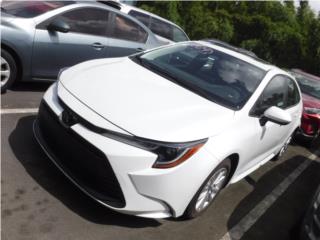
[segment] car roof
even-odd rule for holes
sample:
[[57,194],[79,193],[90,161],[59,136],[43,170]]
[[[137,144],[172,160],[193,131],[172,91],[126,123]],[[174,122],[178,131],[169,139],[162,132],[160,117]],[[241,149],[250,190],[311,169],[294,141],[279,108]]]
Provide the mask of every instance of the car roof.
[[254,52],[241,48],[239,48],[223,41],[216,39],[205,39],[202,41],[206,41],[215,45],[221,46],[229,49],[232,50],[243,53],[244,54],[257,58],[257,56]]
[[245,61],[254,65],[266,71],[268,71],[272,69],[277,69],[282,71],[282,70],[275,66],[257,57],[253,52],[240,48],[233,46],[232,45],[219,40],[213,39],[209,39],[205,40],[195,41],[197,42],[223,52],[225,52],[230,55]]

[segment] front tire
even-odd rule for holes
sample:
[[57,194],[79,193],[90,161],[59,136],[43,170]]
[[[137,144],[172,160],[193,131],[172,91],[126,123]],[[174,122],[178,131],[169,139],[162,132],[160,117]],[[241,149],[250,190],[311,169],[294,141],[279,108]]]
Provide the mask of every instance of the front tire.
[[231,169],[231,163],[230,159],[226,159],[220,164],[219,164],[207,178],[197,192],[189,204],[184,214],[184,219],[191,219],[199,216],[208,209],[208,208],[214,201],[217,196],[220,192],[226,185],[230,175]]
[[0,70],[1,76],[1,93],[3,93],[12,86],[12,84],[16,81],[17,75],[17,67],[16,63],[14,59],[6,50],[2,49],[1,52],[1,72]]
[[294,134],[290,136],[282,147],[279,152],[272,160],[273,161],[277,161],[281,159],[282,158],[284,154],[287,150],[293,138],[293,136]]

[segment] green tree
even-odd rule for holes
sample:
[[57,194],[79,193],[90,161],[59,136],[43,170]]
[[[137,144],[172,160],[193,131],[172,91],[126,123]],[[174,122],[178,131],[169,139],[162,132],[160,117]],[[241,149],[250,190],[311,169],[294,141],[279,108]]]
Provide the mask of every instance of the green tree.
[[254,1],[252,2],[244,1],[163,1],[147,2],[139,1],[138,6],[146,10],[157,14],[178,24],[184,29],[191,39],[216,38],[250,50],[254,52],[260,57],[272,63],[285,68],[300,68],[314,74],[320,74],[320,12],[317,17],[310,7],[308,1],[300,1],[297,10],[292,0],[281,1]]

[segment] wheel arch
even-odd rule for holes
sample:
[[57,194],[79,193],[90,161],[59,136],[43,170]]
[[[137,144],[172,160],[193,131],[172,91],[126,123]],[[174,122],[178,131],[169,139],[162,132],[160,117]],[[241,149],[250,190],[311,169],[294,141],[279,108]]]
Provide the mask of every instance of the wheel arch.
[[238,153],[234,153],[230,155],[225,159],[230,159],[231,163],[231,170],[227,183],[228,185],[230,181],[233,177],[238,167],[239,163],[240,155]]
[[18,81],[22,78],[23,74],[23,70],[21,57],[19,55],[14,49],[6,44],[1,42],[1,49],[2,49],[8,52],[14,59],[17,65],[17,81]]

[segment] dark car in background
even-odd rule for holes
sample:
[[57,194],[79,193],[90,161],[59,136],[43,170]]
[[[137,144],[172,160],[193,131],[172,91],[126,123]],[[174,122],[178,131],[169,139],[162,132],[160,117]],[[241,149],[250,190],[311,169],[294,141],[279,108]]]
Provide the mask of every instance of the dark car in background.
[[302,224],[301,235],[300,239],[303,240],[319,240],[320,238],[320,187],[319,187],[315,195],[305,216]]
[[60,69],[91,59],[127,56],[137,52],[163,45],[147,27],[138,20],[114,8],[98,2],[52,1],[6,1],[1,3],[1,92],[5,91],[17,80],[25,81],[36,80],[56,80]]
[[307,141],[311,142],[318,138],[320,134],[320,77],[309,74],[297,69],[294,69],[289,72],[296,78],[302,92],[303,102],[304,107],[303,112],[301,123],[301,128],[299,133],[300,137],[302,137]]

